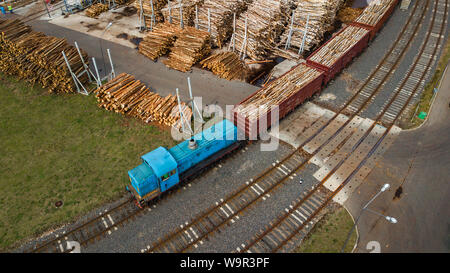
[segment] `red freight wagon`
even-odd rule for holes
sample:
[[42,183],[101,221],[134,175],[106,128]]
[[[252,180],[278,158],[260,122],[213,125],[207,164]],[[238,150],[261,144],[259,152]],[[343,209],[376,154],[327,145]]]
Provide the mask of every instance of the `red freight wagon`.
[[[350,61],[360,53],[367,47],[370,37],[370,33],[367,29],[356,26],[348,26],[340,31],[323,45],[320,47],[307,58],[307,64],[311,66],[321,70],[325,72],[324,84],[326,84],[335,77],[335,75],[342,71]],[[335,42],[334,39],[340,39],[340,35],[349,28],[356,28],[364,30],[365,34],[355,43],[351,46],[336,59],[333,64],[328,66],[318,62],[312,60],[310,59],[314,59],[315,54],[317,54],[330,43]],[[331,52],[328,54],[336,54]]]
[[373,40],[379,31],[383,26],[384,24],[393,12],[398,3],[398,0],[393,0],[390,6],[385,12],[379,21],[373,25],[366,24],[361,22],[357,22],[358,18],[353,22],[349,24],[352,25],[362,27],[367,29],[370,30],[370,40]]
[[[267,86],[257,91],[235,106],[232,112],[233,121],[237,127],[244,131],[247,137],[252,140],[256,140],[260,133],[260,127],[263,130],[270,128],[276,122],[281,119],[312,95],[321,90],[324,74],[322,71],[310,66],[305,63],[301,63],[290,70],[277,79],[272,82]],[[251,100],[258,95],[258,93],[272,85],[276,85],[278,79],[283,79],[283,77],[289,77],[289,73],[293,73],[294,69],[298,69],[308,70],[313,75],[311,79],[306,82],[301,86],[297,88],[294,82],[289,83],[293,91],[290,96],[284,97],[282,99],[278,106],[279,108],[279,115],[278,120],[272,120],[271,115],[271,107],[263,114],[251,120],[250,121],[249,117],[242,114],[237,107],[247,104],[251,104]]]

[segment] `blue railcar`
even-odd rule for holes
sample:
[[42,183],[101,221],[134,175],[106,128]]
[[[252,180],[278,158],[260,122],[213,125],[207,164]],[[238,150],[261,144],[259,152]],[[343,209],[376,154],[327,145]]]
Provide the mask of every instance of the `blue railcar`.
[[126,187],[134,196],[140,205],[157,197],[169,189],[186,180],[197,173],[203,168],[235,149],[242,143],[237,140],[237,129],[235,125],[229,121],[225,119],[187,140],[169,149],[160,147],[141,157],[143,163],[137,167],[128,172],[131,183],[131,187]]

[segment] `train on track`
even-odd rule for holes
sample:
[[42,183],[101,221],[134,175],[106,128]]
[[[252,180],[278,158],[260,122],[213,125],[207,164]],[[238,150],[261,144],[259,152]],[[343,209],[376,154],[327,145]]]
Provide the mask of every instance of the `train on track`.
[[[152,200],[201,171],[201,170],[242,145],[243,141],[239,141],[237,137],[238,131],[244,132],[246,136],[252,139],[261,132],[260,124],[269,127],[279,120],[271,119],[270,109],[266,115],[261,115],[255,120],[251,120],[246,116],[239,114],[239,106],[249,101],[253,97],[257,96],[260,91],[268,88],[277,83],[277,79],[273,81],[254,93],[233,108],[232,121],[224,120],[196,135],[191,139],[183,142],[170,149],[160,147],[141,157],[143,163],[137,167],[129,171],[130,184],[127,189],[136,199],[138,205],[142,207],[146,202]],[[318,72],[316,77],[301,84],[292,82],[296,91],[289,96],[278,98],[279,113],[278,117],[281,119],[311,96],[320,91],[357,56],[367,47],[370,41],[374,39],[376,34],[384,24],[398,4],[398,0],[391,0],[388,7],[378,21],[366,24],[357,20],[346,26],[316,50],[303,62],[299,64],[278,78],[289,77],[290,73],[296,69],[307,67]],[[358,37],[353,38],[346,50],[334,58],[333,63],[323,64],[314,56],[322,54],[327,45],[334,47],[333,43],[341,43],[341,35],[349,31],[356,30],[363,34]],[[324,54],[337,55],[331,51]]]
[[224,120],[213,125],[207,129],[195,135],[190,139],[183,142],[169,149],[160,147],[142,156],[142,164],[128,172],[130,183],[127,189],[135,198],[141,208],[145,203],[158,197],[165,192],[185,181],[197,174],[204,168],[236,149],[243,144],[243,141],[239,141],[237,136],[238,130],[236,126],[225,118]]

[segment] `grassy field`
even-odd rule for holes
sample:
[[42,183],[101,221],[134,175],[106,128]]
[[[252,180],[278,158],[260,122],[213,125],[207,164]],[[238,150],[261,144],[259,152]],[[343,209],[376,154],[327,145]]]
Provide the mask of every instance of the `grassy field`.
[[[350,215],[345,209],[341,207],[333,212],[327,214],[315,225],[313,229],[299,247],[296,252],[301,253],[340,253],[347,237],[354,223]],[[351,236],[349,241],[344,252],[351,252],[356,241],[356,231],[354,231]]]
[[427,84],[423,92],[419,101],[415,106],[411,112],[407,120],[402,122],[402,127],[407,128],[413,128],[418,126],[424,122],[424,120],[418,118],[418,114],[422,112],[429,113],[430,107],[430,103],[433,97],[434,92],[434,88],[438,85],[441,79],[446,67],[450,60],[450,39],[448,39],[446,43],[435,72],[431,80]]
[[[140,163],[140,156],[159,146],[171,146],[176,143],[171,139],[170,133],[98,107],[94,96],[72,95],[51,95],[41,88],[33,88],[10,77],[0,75],[0,186],[1,190],[0,203],[0,249],[7,250],[25,238],[42,232],[58,224],[69,222],[75,218],[106,202],[121,196],[128,181],[127,171]],[[61,208],[56,208],[54,204],[61,199],[64,203]]]

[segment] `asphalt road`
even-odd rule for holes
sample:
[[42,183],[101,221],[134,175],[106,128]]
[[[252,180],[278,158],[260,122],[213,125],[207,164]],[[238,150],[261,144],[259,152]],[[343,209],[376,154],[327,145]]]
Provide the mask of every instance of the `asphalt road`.
[[[425,124],[418,129],[402,132],[394,144],[365,181],[355,192],[345,205],[356,218],[359,214],[361,209],[374,194],[386,183],[392,184],[390,190],[380,195],[369,208],[384,215],[393,216],[398,220],[398,224],[391,224],[381,217],[366,211],[361,217],[358,226],[360,237],[356,252],[372,252],[379,241],[380,252],[450,252],[450,187],[449,183],[450,171],[450,107],[450,70],[448,69],[441,84],[429,117]],[[399,197],[395,198],[396,192]]]

